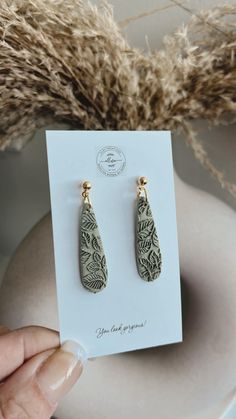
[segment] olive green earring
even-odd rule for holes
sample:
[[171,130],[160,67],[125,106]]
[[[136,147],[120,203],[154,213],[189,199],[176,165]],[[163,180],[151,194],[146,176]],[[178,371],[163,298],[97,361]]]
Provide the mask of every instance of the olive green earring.
[[79,238],[80,242],[79,251],[80,271],[81,281],[84,287],[94,293],[100,292],[102,290],[106,287],[108,274],[107,269],[106,258],[104,252],[102,243],[99,232],[97,223],[92,205],[90,199],[89,192],[91,188],[91,183],[86,180],[83,184],[83,190],[82,194],[83,200],[80,222],[80,227]]
[[147,281],[153,281],[160,276],[162,264],[162,259],[158,237],[148,198],[146,187],[147,181],[147,177],[140,177],[138,180],[137,195],[136,222],[136,233],[135,237],[136,245],[136,259],[138,272],[141,278]]

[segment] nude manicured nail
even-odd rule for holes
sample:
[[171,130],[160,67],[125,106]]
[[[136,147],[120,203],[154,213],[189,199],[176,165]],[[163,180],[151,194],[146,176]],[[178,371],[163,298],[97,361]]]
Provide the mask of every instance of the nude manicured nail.
[[36,379],[39,386],[44,395],[52,405],[56,405],[61,398],[68,392],[75,383],[81,374],[86,358],[86,353],[82,347],[77,342],[67,341],[47,359],[37,373]]
[[67,341],[62,345],[61,349],[64,351],[67,352],[74,354],[83,365],[86,363],[87,359],[87,355],[83,347],[78,343],[74,341]]

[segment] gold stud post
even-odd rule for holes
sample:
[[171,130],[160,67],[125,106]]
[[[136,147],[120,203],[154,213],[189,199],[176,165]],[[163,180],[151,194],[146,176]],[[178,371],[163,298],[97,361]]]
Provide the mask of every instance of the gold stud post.
[[138,196],[142,196],[141,195],[143,191],[146,201],[148,200],[147,190],[146,190],[145,186],[148,182],[148,181],[147,177],[143,176],[141,177],[139,177],[138,182]]
[[148,182],[147,178],[144,176],[143,176],[139,178],[139,184],[144,187]]
[[89,204],[90,208],[92,206],[91,203],[89,195],[89,192],[92,186],[90,182],[88,181],[84,181],[82,185],[83,189],[84,189],[82,193],[83,199],[84,197],[84,202]]
[[84,181],[82,186],[84,186],[82,187],[86,190],[90,190],[92,186],[91,183],[92,182],[86,181]]

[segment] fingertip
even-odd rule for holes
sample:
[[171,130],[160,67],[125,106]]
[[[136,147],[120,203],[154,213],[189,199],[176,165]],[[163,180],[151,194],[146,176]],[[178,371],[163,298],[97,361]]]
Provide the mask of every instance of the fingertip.
[[73,386],[79,378],[82,372],[84,363],[87,358],[84,349],[77,342],[67,341],[49,357],[36,374],[36,380],[44,396],[51,405],[56,405],[60,400]]
[[68,340],[64,342],[61,347],[61,350],[67,352],[72,353],[78,360],[83,365],[87,362],[88,358],[87,359],[87,354],[85,350],[82,345],[75,341],[69,340]]

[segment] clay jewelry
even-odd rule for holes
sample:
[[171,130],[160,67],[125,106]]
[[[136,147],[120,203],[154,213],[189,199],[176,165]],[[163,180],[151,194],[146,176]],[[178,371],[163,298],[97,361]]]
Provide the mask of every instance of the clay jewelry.
[[83,202],[80,223],[80,227],[79,238],[80,242],[79,251],[80,271],[81,281],[85,288],[94,293],[98,293],[106,287],[108,274],[106,260],[94,212],[90,199],[89,194],[91,187],[91,183],[86,180],[83,184],[83,193],[82,191]]
[[158,237],[157,233],[148,198],[147,191],[145,187],[147,183],[147,177],[140,177],[138,180],[138,187],[136,215],[136,235],[135,233],[136,257],[137,267],[140,277],[146,281],[153,281],[160,276],[162,264],[162,259]]

